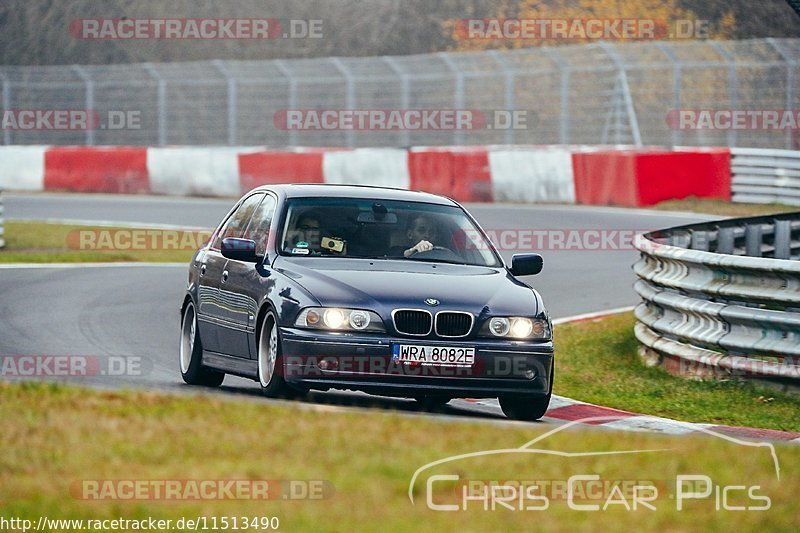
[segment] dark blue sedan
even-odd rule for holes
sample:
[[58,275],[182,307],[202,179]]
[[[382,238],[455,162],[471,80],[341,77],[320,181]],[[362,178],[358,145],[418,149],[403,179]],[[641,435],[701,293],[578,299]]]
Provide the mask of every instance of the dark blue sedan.
[[513,419],[536,420],[545,415],[553,385],[553,355],[552,326],[539,293],[517,277],[540,273],[543,259],[537,254],[515,255],[509,269],[476,222],[460,205],[450,199],[426,193],[373,187],[299,184],[267,186],[248,192],[232,209],[204,247],[191,260],[187,290],[181,309],[180,370],[185,383],[218,387],[227,373],[257,380],[268,397],[288,397],[312,390],[347,389],[382,395],[413,398],[428,406],[442,405],[456,397],[499,398],[504,413]]

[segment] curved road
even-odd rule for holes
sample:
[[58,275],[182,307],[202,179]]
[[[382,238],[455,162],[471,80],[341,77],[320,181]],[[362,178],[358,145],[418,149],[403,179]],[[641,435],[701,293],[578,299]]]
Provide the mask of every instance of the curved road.
[[[115,356],[140,363],[141,371],[119,376],[104,375],[80,379],[84,383],[107,387],[131,386],[164,389],[184,389],[177,368],[178,307],[186,284],[187,267],[165,265],[55,268],[0,268],[0,318],[2,325],[0,356],[51,355]],[[234,199],[194,199],[111,195],[5,194],[6,216],[11,219],[92,221],[98,223],[169,225],[212,228],[233,204]],[[530,281],[541,293],[554,319],[632,305],[638,300],[631,287],[634,277],[630,267],[638,255],[634,250],[553,250],[540,250],[545,258],[545,272]],[[475,204],[467,207],[484,228],[508,239],[509,249],[501,251],[506,260],[515,252],[514,243],[532,230],[547,230],[557,249],[561,247],[557,239],[567,231],[624,230],[656,229],[710,219],[704,215],[588,207]],[[336,393],[312,393],[306,402],[385,406],[396,409],[415,409],[409,401],[368,397],[363,394]],[[454,400],[444,412],[499,417],[499,408]],[[229,376],[221,389],[230,393],[259,394],[254,382]],[[621,242],[618,234],[606,233],[608,245],[615,247]]]

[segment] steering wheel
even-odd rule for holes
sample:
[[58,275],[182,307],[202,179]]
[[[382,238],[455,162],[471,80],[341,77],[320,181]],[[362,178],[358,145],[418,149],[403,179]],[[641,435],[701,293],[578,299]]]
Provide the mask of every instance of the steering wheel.
[[415,251],[409,258],[417,258],[424,259],[422,258],[450,261],[454,260],[457,261],[463,260],[460,256],[448,248],[441,246],[434,246],[433,249],[426,251]]

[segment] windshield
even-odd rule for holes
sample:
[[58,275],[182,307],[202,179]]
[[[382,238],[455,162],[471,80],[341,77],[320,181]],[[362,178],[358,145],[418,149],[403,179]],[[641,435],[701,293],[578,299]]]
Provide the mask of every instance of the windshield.
[[281,235],[281,254],[293,256],[316,256],[439,262],[494,267],[503,265],[492,247],[466,213],[460,207],[413,202],[346,198],[296,198],[287,201],[287,210]]

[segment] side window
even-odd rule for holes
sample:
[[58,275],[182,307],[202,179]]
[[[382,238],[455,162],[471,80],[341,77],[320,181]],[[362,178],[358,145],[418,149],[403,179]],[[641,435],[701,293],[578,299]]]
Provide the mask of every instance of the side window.
[[243,238],[244,231],[253,213],[264,196],[264,193],[260,193],[251,196],[244,200],[236,210],[229,218],[217,236],[213,244],[212,248],[220,250],[222,239],[229,237]]
[[265,255],[270,229],[276,206],[276,199],[270,195],[267,195],[255,211],[245,234],[244,238],[250,239],[256,241],[256,253],[260,255]]

